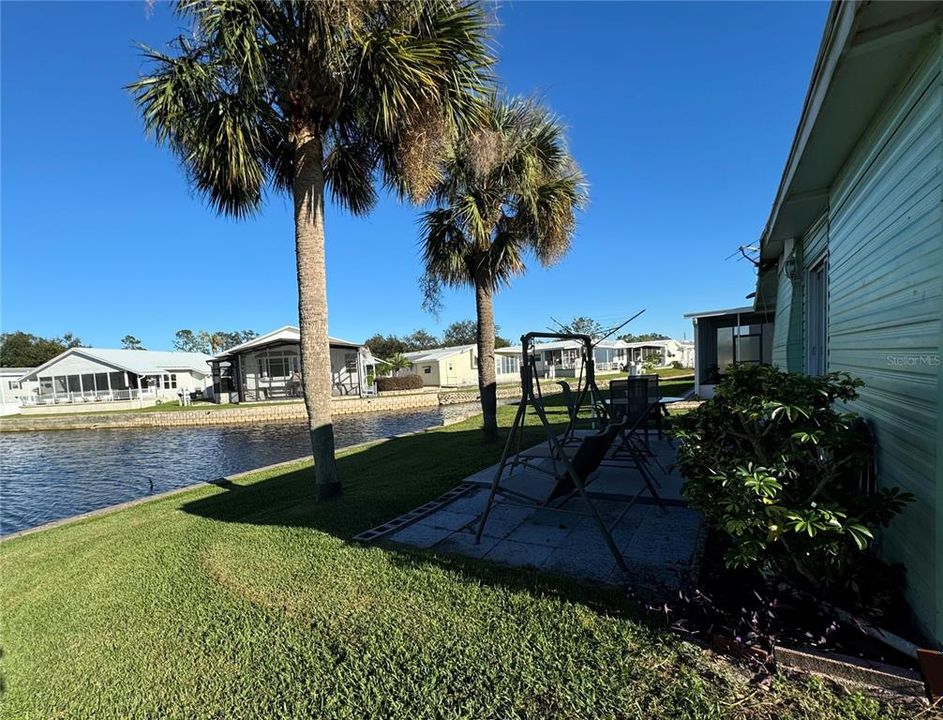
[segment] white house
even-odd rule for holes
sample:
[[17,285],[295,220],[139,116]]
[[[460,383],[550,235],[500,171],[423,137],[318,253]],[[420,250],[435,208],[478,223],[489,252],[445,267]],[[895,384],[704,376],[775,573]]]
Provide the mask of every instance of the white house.
[[21,377],[33,369],[29,367],[2,367],[0,371],[0,415],[6,415],[20,412],[23,397],[28,398],[37,385],[35,381],[20,382]]
[[28,369],[17,380],[21,387],[20,400],[24,406],[68,405],[79,406],[89,403],[106,403],[137,401],[146,404],[161,400],[176,400],[181,392],[204,391],[210,378],[209,355],[200,353],[75,347],[66,350],[37,368]]
[[626,352],[625,357],[627,362],[644,363],[645,359],[652,355],[657,356],[658,360],[655,366],[662,367],[670,366],[673,362],[678,362],[684,367],[694,367],[694,343],[689,341],[680,341],[672,339],[633,342],[626,342],[620,341]]
[[[469,344],[407,353],[403,354],[411,363],[411,372],[422,378],[424,386],[453,387],[478,385],[478,360],[477,345]],[[509,348],[502,348],[495,351],[495,370],[497,383],[513,383],[519,381],[520,363],[520,352],[508,352]]]
[[[546,377],[576,377],[582,372],[582,343],[577,340],[559,340],[535,345],[535,364],[537,374]],[[594,346],[594,364],[597,372],[619,371],[624,368],[626,361],[625,343],[621,341],[601,341]],[[518,358],[519,364],[522,353],[521,345],[497,349],[497,354]]]
[[[302,396],[301,379],[300,332],[296,326],[287,325],[226,350],[211,358],[214,397],[217,402],[250,402]],[[375,363],[368,349],[358,343],[330,337],[330,352],[332,371],[332,394],[336,396],[365,394],[367,390],[366,381],[367,369]]]

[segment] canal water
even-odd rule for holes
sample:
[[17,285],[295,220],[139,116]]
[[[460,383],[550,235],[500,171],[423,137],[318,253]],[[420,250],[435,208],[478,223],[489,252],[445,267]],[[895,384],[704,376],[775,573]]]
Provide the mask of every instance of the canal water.
[[[0,433],[0,536],[108,506],[310,454],[309,438],[303,426],[293,423],[271,425],[87,430],[26,433]],[[350,415],[335,418],[335,438],[338,448],[422,429],[474,413],[477,406],[461,404],[415,411]]]

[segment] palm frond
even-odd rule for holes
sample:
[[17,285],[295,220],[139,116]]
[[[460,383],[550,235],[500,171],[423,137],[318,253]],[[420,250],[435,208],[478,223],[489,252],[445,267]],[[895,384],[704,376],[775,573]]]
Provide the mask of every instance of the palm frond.
[[487,24],[480,8],[476,3],[457,3],[446,0],[387,4],[396,17],[393,22],[372,28],[363,38],[358,76],[362,79],[369,106],[374,109],[374,133],[384,149],[378,155],[386,184],[402,196],[418,202],[428,195],[439,178],[439,159],[457,129],[471,124],[480,107],[479,96],[485,92],[490,81],[487,71],[493,61],[486,43]]
[[329,147],[325,161],[325,180],[330,190],[333,201],[356,215],[366,215],[375,205],[378,199],[374,185],[373,170],[375,166],[375,154],[373,148],[367,143],[360,140],[334,136],[333,141]]
[[129,86],[149,132],[179,157],[195,187],[218,212],[244,216],[260,206],[266,187],[294,191],[294,159],[302,138],[319,135],[325,179],[334,201],[356,214],[367,212],[375,203],[378,178],[402,197],[417,201],[426,197],[441,180],[441,162],[457,127],[469,124],[480,106],[478,98],[488,84],[492,58],[486,42],[487,17],[478,3],[452,0],[319,0],[315,2],[272,2],[268,0],[177,0],[176,13],[191,23],[190,35],[181,37],[165,52],[143,48],[149,74]]

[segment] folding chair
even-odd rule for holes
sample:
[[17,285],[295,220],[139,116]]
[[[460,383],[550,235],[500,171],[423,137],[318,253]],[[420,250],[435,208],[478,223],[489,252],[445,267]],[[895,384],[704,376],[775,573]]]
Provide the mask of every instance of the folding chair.
[[644,374],[636,377],[647,379],[648,385],[648,398],[651,405],[651,409],[649,415],[649,420],[654,420],[659,440],[663,439],[663,409],[660,402],[661,398],[659,384],[660,376],[656,374]]
[[623,440],[616,452],[632,450],[646,465],[650,461],[654,461],[662,473],[667,475],[667,470],[660,462],[651,448],[648,437],[648,424],[652,408],[658,404],[658,397],[653,398],[649,376],[635,376],[622,380],[611,380],[610,385],[610,405],[612,418],[619,419],[622,413],[629,415],[628,423],[632,428],[630,432],[623,433]]

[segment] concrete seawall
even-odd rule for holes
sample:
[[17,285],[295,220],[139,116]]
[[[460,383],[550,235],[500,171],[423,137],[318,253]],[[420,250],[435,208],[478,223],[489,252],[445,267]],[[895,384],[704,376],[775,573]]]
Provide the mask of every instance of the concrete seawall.
[[[141,412],[119,412],[82,415],[19,416],[0,418],[0,432],[21,432],[115,428],[144,428],[288,422],[302,422],[307,418],[304,403],[299,402],[282,404],[233,406],[220,409]],[[337,416],[350,414],[431,408],[439,405],[438,392],[419,392],[362,398],[336,399],[333,404],[333,414]]]

